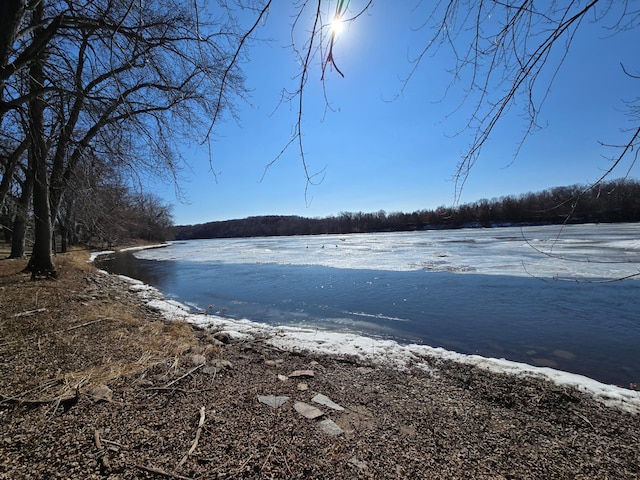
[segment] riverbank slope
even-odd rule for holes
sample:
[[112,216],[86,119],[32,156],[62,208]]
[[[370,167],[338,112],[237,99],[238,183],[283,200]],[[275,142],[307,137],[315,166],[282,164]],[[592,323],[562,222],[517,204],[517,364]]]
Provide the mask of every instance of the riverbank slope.
[[236,340],[180,322],[167,322],[130,290],[131,283],[99,272],[86,263],[90,253],[79,251],[57,256],[60,280],[31,282],[28,275],[20,273],[26,261],[0,260],[0,478],[107,478],[112,479],[169,478],[640,478],[640,416],[607,406],[578,391],[539,379],[491,373],[466,364],[434,360],[429,371],[419,369],[403,372],[366,363],[350,357],[330,357],[280,351],[260,341]]

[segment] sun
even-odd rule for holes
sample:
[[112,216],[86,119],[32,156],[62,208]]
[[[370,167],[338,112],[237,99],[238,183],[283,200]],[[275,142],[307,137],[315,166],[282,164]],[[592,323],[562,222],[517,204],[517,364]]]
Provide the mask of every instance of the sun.
[[335,16],[330,23],[329,26],[330,31],[333,36],[338,36],[344,29],[344,23],[345,23],[339,16]]

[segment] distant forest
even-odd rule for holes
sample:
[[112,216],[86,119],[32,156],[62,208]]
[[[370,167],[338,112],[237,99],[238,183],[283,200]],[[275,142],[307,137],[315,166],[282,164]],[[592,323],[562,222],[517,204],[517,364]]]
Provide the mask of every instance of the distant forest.
[[389,231],[411,231],[427,229],[521,225],[633,222],[640,221],[640,182],[626,179],[603,182],[595,186],[576,185],[563,187],[556,187],[539,192],[482,200],[453,207],[439,207],[434,210],[421,210],[410,213],[388,213],[381,211],[374,213],[358,213],[343,212],[337,215],[324,218],[308,218],[297,216],[258,216],[249,218],[175,227],[175,238],[179,240],[215,238],[362,233]]

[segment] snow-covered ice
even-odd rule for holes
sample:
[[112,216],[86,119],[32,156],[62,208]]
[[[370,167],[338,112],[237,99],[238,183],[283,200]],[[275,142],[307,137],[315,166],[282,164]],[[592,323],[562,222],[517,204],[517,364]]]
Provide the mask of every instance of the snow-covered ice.
[[640,224],[600,224],[582,225],[490,228],[486,229],[434,230],[416,232],[359,234],[200,240],[174,243],[167,249],[142,250],[136,253],[136,257],[154,260],[186,260],[200,262],[240,263],[247,264],[314,265],[345,269],[363,269],[401,271],[422,270],[496,275],[531,276],[559,279],[617,279],[640,273]]

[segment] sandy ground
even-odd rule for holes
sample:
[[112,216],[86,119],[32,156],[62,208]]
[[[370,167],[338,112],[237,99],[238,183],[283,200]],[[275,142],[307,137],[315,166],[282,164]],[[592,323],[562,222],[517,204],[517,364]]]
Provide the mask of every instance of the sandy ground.
[[640,478],[640,416],[606,406],[577,391],[541,380],[489,373],[472,366],[434,360],[430,373],[422,370],[400,371],[364,363],[355,359],[281,352],[259,341],[232,341],[223,335],[179,322],[168,322],[144,305],[121,279],[96,272],[86,261],[89,253],[81,251],[56,257],[61,279],[31,282],[23,270],[26,260],[0,260],[0,479],[271,478],[326,478],[627,479]]

